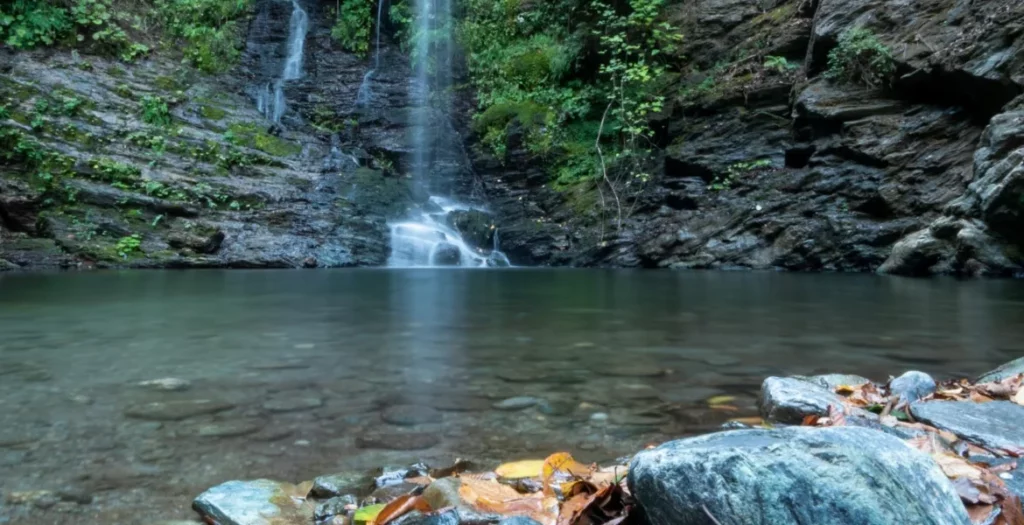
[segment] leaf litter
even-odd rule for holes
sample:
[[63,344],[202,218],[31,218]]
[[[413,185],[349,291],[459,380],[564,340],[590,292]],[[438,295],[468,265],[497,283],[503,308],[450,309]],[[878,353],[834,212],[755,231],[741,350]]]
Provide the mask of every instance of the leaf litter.
[[[811,415],[804,418],[803,426],[842,426],[847,424],[847,416],[853,409],[862,409],[879,414],[879,423],[885,426],[917,430],[924,433],[905,441],[908,445],[930,455],[940,469],[950,480],[967,509],[972,523],[996,525],[1024,525],[1024,512],[1019,498],[1009,491],[999,474],[1017,469],[1017,462],[1008,462],[993,466],[986,459],[1024,456],[1023,450],[991,450],[963,440],[953,433],[912,420],[906,403],[890,392],[887,386],[866,383],[861,385],[839,385],[833,390],[843,398],[843,406],[828,406],[827,416]],[[980,403],[1005,400],[1024,406],[1024,373],[999,381],[974,384],[965,379],[947,381],[937,385],[936,391],[921,401],[939,400]]]

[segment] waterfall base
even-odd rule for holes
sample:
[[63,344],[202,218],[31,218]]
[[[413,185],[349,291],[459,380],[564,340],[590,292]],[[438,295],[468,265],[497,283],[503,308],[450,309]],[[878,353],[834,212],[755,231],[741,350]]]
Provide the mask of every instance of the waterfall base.
[[499,238],[496,230],[494,234],[493,245],[490,249],[470,246],[456,229],[450,226],[449,216],[454,212],[474,210],[475,208],[438,197],[431,197],[430,201],[435,211],[423,212],[419,218],[410,221],[391,224],[391,253],[388,265],[392,267],[511,267],[510,261],[499,249]]

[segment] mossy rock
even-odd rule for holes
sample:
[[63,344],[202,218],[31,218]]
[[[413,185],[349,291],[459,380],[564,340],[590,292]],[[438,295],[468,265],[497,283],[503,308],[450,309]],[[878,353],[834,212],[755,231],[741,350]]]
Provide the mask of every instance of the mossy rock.
[[353,175],[353,181],[355,185],[355,194],[352,200],[356,206],[366,212],[389,217],[398,217],[405,214],[406,210],[413,200],[412,192],[408,180],[398,177],[385,176],[381,171],[363,167],[356,170]]
[[233,123],[229,125],[228,130],[234,137],[232,142],[237,145],[250,147],[276,157],[287,157],[297,155],[302,152],[302,146],[287,140],[271,135],[258,124],[251,122],[247,123]]
[[207,120],[219,121],[224,119],[227,115],[226,111],[218,107],[209,104],[200,105],[199,112],[201,117]]
[[477,116],[473,124],[474,130],[479,133],[483,133],[490,129],[497,128],[503,128],[513,121],[517,121],[529,130],[547,122],[551,117],[551,112],[549,108],[531,101],[524,102],[515,102],[501,103],[493,105]]

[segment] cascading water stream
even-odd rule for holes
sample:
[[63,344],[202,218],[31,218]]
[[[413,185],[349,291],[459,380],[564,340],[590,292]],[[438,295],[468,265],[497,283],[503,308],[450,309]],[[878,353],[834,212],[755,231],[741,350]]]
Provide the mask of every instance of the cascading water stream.
[[380,47],[381,29],[384,0],[378,0],[378,4],[376,26],[376,32],[375,51],[374,68],[370,69],[364,76],[357,94],[356,102],[357,106],[365,106],[369,104],[372,94],[372,88],[371,83],[373,76],[380,65]]
[[309,28],[309,21],[307,12],[303,9],[297,0],[292,0],[293,9],[289,25],[289,36],[287,44],[287,53],[281,77],[270,84],[260,94],[258,98],[258,109],[269,119],[279,124],[287,106],[284,93],[284,86],[287,81],[299,79],[302,74],[305,42]]
[[465,267],[510,267],[509,259],[499,250],[498,231],[492,226],[493,240],[489,246],[471,246],[453,225],[455,212],[487,212],[481,208],[465,204],[453,199],[440,196],[434,192],[450,193],[455,185],[449,180],[439,180],[454,165],[468,170],[468,164],[457,133],[450,120],[450,88],[453,84],[452,0],[418,0],[417,5],[417,24],[414,56],[415,64],[411,95],[413,105],[411,123],[412,165],[414,181],[431,193],[429,204],[417,217],[391,225],[391,255],[388,266],[402,267],[460,266]]

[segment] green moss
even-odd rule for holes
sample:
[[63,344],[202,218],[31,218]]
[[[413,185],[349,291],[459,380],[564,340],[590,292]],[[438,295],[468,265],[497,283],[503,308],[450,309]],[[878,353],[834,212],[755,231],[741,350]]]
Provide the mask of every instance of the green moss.
[[152,80],[153,85],[163,90],[173,92],[187,90],[187,85],[172,76],[159,76]]
[[228,113],[225,110],[208,104],[205,104],[199,107],[200,114],[204,119],[218,121],[224,119]]
[[[301,145],[271,135],[264,131],[262,127],[255,123],[232,123],[229,127],[225,138],[232,144],[254,148],[276,157],[285,157],[297,155],[302,151]],[[266,163],[264,162],[252,162],[256,163]]]
[[127,72],[125,69],[118,66],[111,66],[106,70],[106,74],[114,78],[123,78],[127,76]]
[[551,115],[549,108],[530,101],[524,102],[512,102],[495,104],[476,117],[473,125],[476,132],[483,133],[490,129],[497,127],[503,127],[516,120],[529,129],[544,124]]

